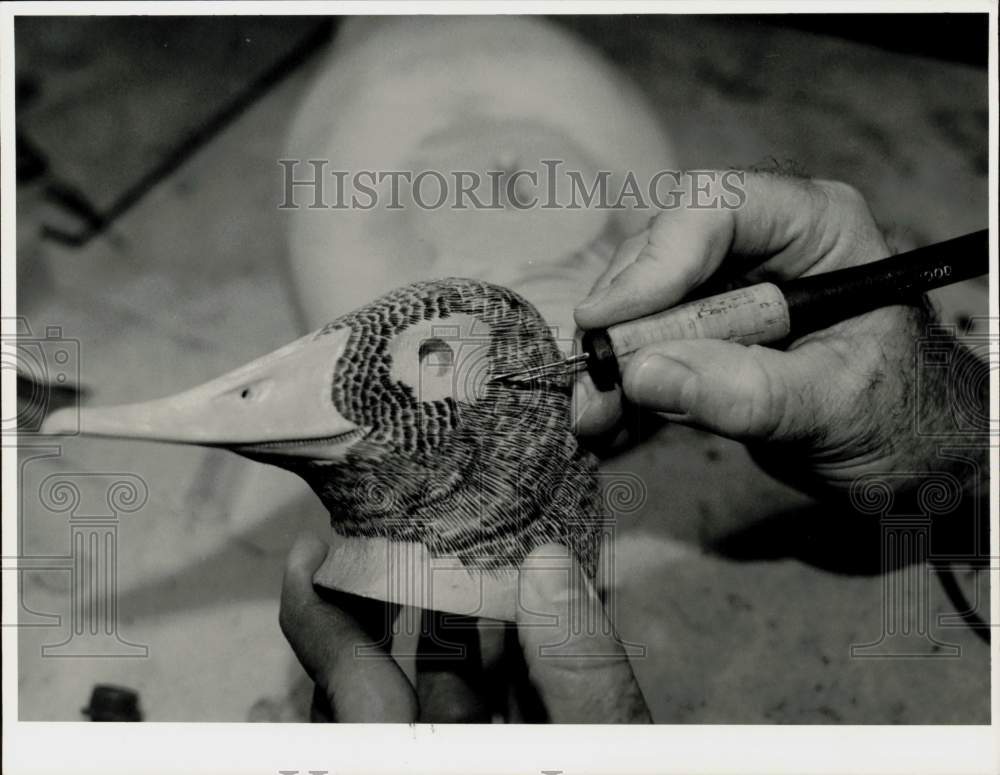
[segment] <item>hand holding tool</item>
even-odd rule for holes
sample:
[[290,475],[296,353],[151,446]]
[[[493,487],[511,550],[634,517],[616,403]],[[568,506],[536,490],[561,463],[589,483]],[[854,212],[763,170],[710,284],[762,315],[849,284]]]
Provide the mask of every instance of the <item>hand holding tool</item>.
[[562,376],[585,367],[600,391],[612,390],[621,378],[619,359],[653,343],[675,339],[718,339],[750,344],[765,344],[795,338],[881,307],[914,302],[923,292],[988,273],[988,230],[983,230],[878,261],[831,272],[801,277],[779,285],[765,282],[694,300],[645,317],[586,332],[582,339],[583,352],[565,359],[533,368],[492,377],[493,381],[520,383]]

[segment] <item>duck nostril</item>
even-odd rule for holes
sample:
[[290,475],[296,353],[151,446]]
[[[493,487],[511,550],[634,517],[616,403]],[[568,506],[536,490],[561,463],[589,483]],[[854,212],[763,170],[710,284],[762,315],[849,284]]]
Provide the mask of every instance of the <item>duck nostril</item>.
[[227,393],[227,397],[231,400],[237,398],[243,402],[259,404],[266,399],[272,389],[272,380],[267,378],[248,381],[240,385],[235,386]]

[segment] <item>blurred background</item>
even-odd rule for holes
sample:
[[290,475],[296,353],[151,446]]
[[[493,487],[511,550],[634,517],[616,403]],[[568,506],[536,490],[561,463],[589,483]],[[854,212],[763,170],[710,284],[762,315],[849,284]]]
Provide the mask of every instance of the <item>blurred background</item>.
[[[283,193],[278,159],[298,106],[326,62],[339,19],[256,17],[21,17],[16,20],[17,227],[18,333],[47,353],[67,352],[65,359],[36,375],[55,389],[20,382],[21,394],[43,394],[50,405],[81,400],[110,403],[153,397],[200,382],[294,339],[305,329],[289,283],[287,221],[277,207]],[[277,628],[277,599],[284,555],[298,529],[325,525],[326,515],[308,492],[280,514],[253,520],[244,514],[268,512],[268,503],[241,503],[246,463],[224,453],[71,438],[61,449],[28,434],[21,440],[20,719],[77,721],[95,683],[121,684],[138,691],[146,720],[303,720],[311,689]],[[904,250],[987,226],[987,16],[944,14],[931,16],[558,17],[549,22],[583,40],[625,73],[645,94],[684,168],[788,164],[812,176],[842,179],[862,190],[895,245]],[[714,495],[694,466],[670,478],[670,498],[687,517],[677,520],[677,562],[666,590],[632,590],[624,615],[636,623],[669,616],[663,628],[643,631],[649,643],[671,642],[636,668],[657,720],[677,722],[906,723],[986,723],[989,719],[989,646],[962,621],[962,605],[988,611],[984,586],[972,571],[961,571],[957,599],[927,568],[929,620],[905,659],[852,659],[850,646],[878,639],[886,576],[854,538],[826,527],[798,537],[814,554],[793,550],[788,523],[740,544],[728,514],[745,503],[767,502],[775,487],[740,474]],[[986,279],[945,289],[937,297],[945,322],[964,332],[985,331]],[[74,601],[96,567],[118,594],[95,632]],[[675,443],[694,445],[711,465],[736,453],[723,443],[679,436]],[[118,554],[94,551],[82,565],[72,547],[93,534],[114,544]],[[53,493],[53,476],[73,483],[81,497],[70,504]],[[106,493],[124,479],[135,495],[115,509]],[[847,566],[827,561],[836,552],[853,559]]]

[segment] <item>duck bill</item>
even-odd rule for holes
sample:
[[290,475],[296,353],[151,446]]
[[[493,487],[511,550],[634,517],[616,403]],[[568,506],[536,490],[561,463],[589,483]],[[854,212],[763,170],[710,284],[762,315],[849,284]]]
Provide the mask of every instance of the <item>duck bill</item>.
[[64,408],[52,413],[42,422],[41,433],[83,435],[225,447],[241,453],[313,456],[357,438],[362,428],[341,415],[333,403],[332,388],[337,365],[352,332],[346,327],[321,335],[311,334],[227,374],[176,395],[145,402],[94,408]]

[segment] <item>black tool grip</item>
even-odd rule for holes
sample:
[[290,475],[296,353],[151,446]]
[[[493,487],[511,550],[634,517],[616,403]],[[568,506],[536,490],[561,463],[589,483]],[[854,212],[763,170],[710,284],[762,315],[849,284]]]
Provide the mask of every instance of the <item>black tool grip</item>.
[[987,273],[989,268],[988,230],[983,230],[875,262],[826,273],[796,279],[781,285],[788,307],[792,336],[799,336],[881,307],[914,302],[926,291]]

